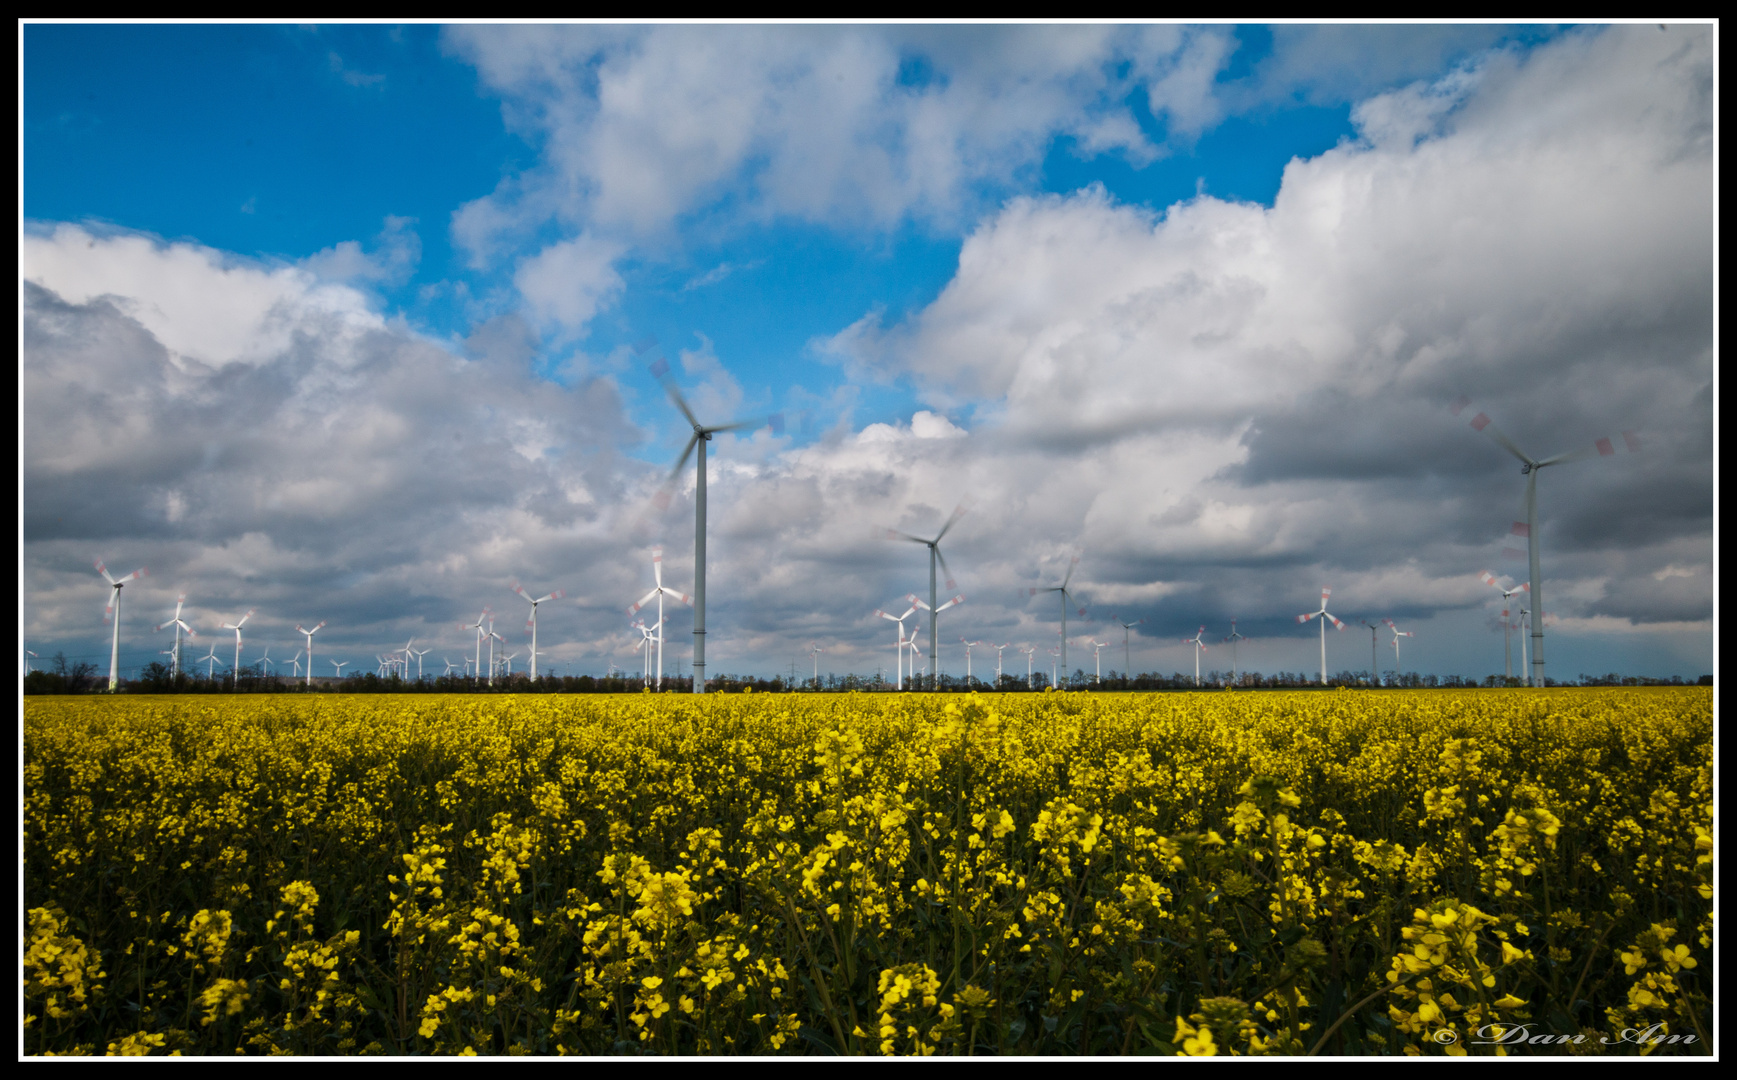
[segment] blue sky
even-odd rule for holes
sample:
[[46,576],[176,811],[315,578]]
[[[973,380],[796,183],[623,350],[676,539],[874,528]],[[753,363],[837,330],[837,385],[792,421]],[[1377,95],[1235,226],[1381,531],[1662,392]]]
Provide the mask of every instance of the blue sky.
[[[565,562],[638,559],[642,495],[684,440],[634,344],[654,336],[700,406],[792,417],[782,439],[759,437],[725,485],[759,478],[781,493],[752,520],[718,520],[720,555],[763,590],[786,573],[842,582],[841,608],[888,590],[884,552],[855,552],[856,518],[941,516],[964,495],[1055,519],[1004,565],[983,551],[978,588],[997,596],[1070,547],[1104,553],[1093,587],[1109,606],[1147,609],[1182,628],[1235,614],[1278,631],[1282,574],[1297,569],[1305,607],[1314,577],[1365,578],[1384,611],[1487,622],[1480,593],[1436,587],[1479,550],[1336,543],[1318,530],[1324,499],[1430,498],[1442,515],[1464,498],[1415,424],[1422,402],[1464,390],[1505,403],[1561,372],[1583,388],[1618,357],[1576,354],[1593,325],[1495,327],[1478,306],[1493,267],[1526,264],[1562,229],[1589,276],[1671,268],[1624,325],[1655,376],[1649,400],[1609,389],[1502,421],[1580,442],[1617,423],[1698,432],[1697,394],[1710,384],[1710,264],[1693,240],[1711,193],[1650,226],[1646,252],[1578,228],[1661,178],[1627,174],[1591,188],[1566,166],[1596,167],[1603,143],[1645,137],[1597,88],[1657,62],[1683,75],[1646,91],[1695,143],[1707,28],[1380,26],[927,27],[25,26],[23,115],[25,279],[94,319],[103,296],[162,348],[176,374],[282,370],[278,386],[325,386],[285,342],[315,342],[338,371],[423,371],[446,355],[507,398],[447,387],[399,410],[380,430],[474,423],[502,433],[546,426],[535,407],[559,393],[565,429],[499,437],[502,462],[567,510],[543,511],[527,491],[423,500],[467,527],[405,548],[406,562],[482,582],[533,572],[481,554],[505,514],[537,519],[526,547]],[[1674,434],[1673,496],[1644,540],[1582,519],[1553,541],[1579,562],[1556,591],[1593,667],[1696,673],[1710,663],[1710,464]],[[131,538],[190,568],[210,549],[259,542],[316,577],[322,567],[389,592],[394,571],[309,539],[306,514],[217,522],[173,463],[133,480],[134,524],[38,527],[32,477],[103,490],[97,462],[48,464],[26,432],[25,578],[45,591],[25,603],[26,636],[73,641],[80,623],[51,600],[77,549]],[[784,617],[779,602],[724,591],[714,603],[743,626],[738,663],[775,669],[798,637],[835,639],[841,665],[869,646],[861,621]],[[1215,521],[1265,537],[1221,558],[1147,534],[1120,509],[1140,486],[1141,439],[1185,450],[1147,521]],[[1347,409],[1399,444],[1388,476],[1296,449],[1300,417]],[[947,480],[944,460],[967,472],[1018,463],[1046,476],[1120,468],[1131,488],[1094,478],[1036,510],[1032,491]],[[221,330],[151,292],[178,251],[209,269],[209,304],[261,315]],[[1314,296],[1309,259],[1346,268],[1351,235],[1380,252],[1334,281],[1365,284],[1369,310]],[[381,435],[341,466],[409,478],[427,448]],[[1528,237],[1455,226],[1508,203],[1561,206]],[[612,639],[602,590],[564,657],[599,668]],[[305,326],[287,338],[267,328],[312,309],[344,322],[372,362]],[[214,453],[207,442],[199,475],[274,489],[288,478]],[[361,500],[339,530],[360,551],[392,531]],[[52,385],[68,361],[26,315],[25,344]],[[411,616],[368,610],[356,639],[400,637]],[[1470,525],[1464,508],[1430,537],[1500,531],[1507,508]],[[1642,664],[1609,634],[1637,621],[1655,627]],[[1476,458],[1457,482],[1488,487],[1504,468],[1500,453]],[[990,630],[1032,634],[1031,614],[983,609]],[[1140,305],[1167,304],[1194,281],[1201,302],[1147,318]],[[1150,369],[1178,341],[1197,355],[1173,373]],[[1308,309],[1322,325],[1249,335]],[[1622,586],[1623,575],[1663,574],[1653,590]],[[672,519],[654,528],[676,552],[683,529]],[[1238,582],[1241,565],[1276,576],[1258,587]],[[162,422],[192,406],[167,389]],[[1694,188],[1690,164],[1658,167]],[[1518,342],[1535,364],[1502,363]],[[1075,412],[1052,424],[1034,404]],[[1013,515],[985,532],[1021,534]],[[872,445],[897,457],[863,464]]]

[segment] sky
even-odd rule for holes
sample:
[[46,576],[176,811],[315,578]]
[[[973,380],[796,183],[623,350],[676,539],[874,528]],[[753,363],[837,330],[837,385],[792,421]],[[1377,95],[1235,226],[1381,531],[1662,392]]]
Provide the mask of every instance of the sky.
[[[885,532],[931,534],[963,506],[941,547],[964,601],[940,616],[941,670],[977,674],[1048,662],[1062,630],[1055,586],[1070,570],[1069,667],[1191,673],[1198,626],[1205,670],[1228,669],[1233,618],[1242,670],[1316,672],[1320,590],[1329,588],[1328,670],[1355,670],[1394,666],[1392,619],[1403,671],[1481,677],[1503,671],[1502,584],[1526,579],[1513,534],[1527,485],[1500,432],[1533,457],[1582,452],[1537,474],[1547,673],[1699,676],[1715,655],[1715,26],[1605,25],[23,25],[20,124],[20,620],[24,649],[108,665],[107,586],[92,567],[150,571],[121,594],[122,671],[162,659],[178,594],[200,636],[184,655],[234,657],[232,622],[250,608],[242,659],[289,660],[317,621],[316,673],[338,659],[361,671],[412,638],[434,671],[471,653],[482,608],[524,667],[529,607],[510,587],[567,595],[538,609],[540,667],[569,675],[642,668],[628,607],[652,586],[652,546],[665,546],[664,581],[688,592],[694,577],[694,465],[671,475],[692,431],[652,372],[664,369],[705,425],[750,421],[708,447],[707,672],[892,674],[896,628],[873,615],[928,589],[928,550]],[[665,672],[691,672],[693,613],[666,605]]]

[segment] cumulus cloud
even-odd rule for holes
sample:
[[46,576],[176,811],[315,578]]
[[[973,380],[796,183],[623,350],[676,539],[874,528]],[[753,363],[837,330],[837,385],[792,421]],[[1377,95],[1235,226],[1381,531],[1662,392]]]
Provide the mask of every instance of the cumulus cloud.
[[499,238],[551,220],[585,223],[626,235],[655,235],[682,215],[722,206],[754,220],[785,216],[830,224],[888,225],[906,218],[952,222],[1038,164],[1055,135],[1072,135],[1085,153],[1124,152],[1141,165],[1159,154],[1131,117],[1123,98],[1144,85],[1153,114],[1168,115],[1177,132],[1195,133],[1213,120],[1212,79],[1231,45],[1218,29],[1070,27],[950,28],[663,27],[645,30],[468,26],[448,30],[448,49],[476,66],[486,86],[502,95],[508,122],[544,145],[541,164],[455,214],[455,235],[478,255],[494,250]]

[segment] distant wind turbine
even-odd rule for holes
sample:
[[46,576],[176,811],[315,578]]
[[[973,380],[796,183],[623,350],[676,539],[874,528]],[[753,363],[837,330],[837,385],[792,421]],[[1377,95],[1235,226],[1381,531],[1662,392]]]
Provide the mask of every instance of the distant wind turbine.
[[233,624],[220,624],[223,629],[233,630],[236,635],[236,645],[234,669],[238,679],[240,668],[241,634],[241,628],[250,617],[256,612],[258,608],[251,608]]
[[1321,598],[1321,607],[1315,612],[1297,616],[1297,622],[1304,625],[1311,619],[1318,617],[1322,618],[1321,629],[1321,684],[1325,685],[1327,681],[1325,657],[1325,646],[1324,629],[1327,621],[1331,621],[1339,631],[1343,631],[1345,625],[1333,615],[1327,611],[1326,606],[1331,590],[1323,587]]
[[[1523,583],[1511,589],[1503,586],[1497,577],[1488,571],[1484,571],[1480,576],[1481,581],[1499,590],[1505,604],[1516,594],[1530,591],[1530,582]],[[1505,609],[1503,613],[1504,639],[1505,679],[1512,679],[1510,625],[1508,613]]]
[[[1058,592],[1061,603],[1061,635],[1060,658],[1061,669],[1064,674],[1067,670],[1066,635],[1067,617],[1070,597],[1067,588],[1071,580],[1071,576],[1080,561],[1079,556],[1074,556],[1062,583],[1055,587],[1032,587],[1028,589],[1028,597],[1034,597],[1041,592]],[[1085,613],[1085,609],[1082,605],[1078,610],[1082,617]]]
[[650,367],[650,372],[662,384],[668,395],[692,428],[693,433],[655,501],[660,510],[668,507],[676,478],[697,448],[696,477],[695,580],[693,603],[695,615],[694,642],[694,694],[705,693],[705,611],[707,459],[706,447],[716,433],[768,425],[775,434],[783,434],[783,418],[781,413],[762,419],[741,420],[721,425],[707,426],[700,423],[670,376],[668,362],[659,357]]
[[215,652],[215,643],[213,642],[210,647],[210,651],[207,658],[208,662],[208,682],[214,678]]
[[628,615],[635,614],[647,605],[654,596],[658,602],[657,618],[658,634],[656,642],[656,688],[661,690],[663,674],[663,646],[665,634],[663,628],[666,624],[663,602],[665,595],[670,596],[691,607],[695,604],[693,597],[662,585],[661,574],[664,548],[660,545],[652,547],[652,560],[654,575],[654,589],[628,608]]
[[1138,619],[1130,623],[1121,622],[1118,615],[1112,615],[1112,621],[1124,629],[1125,667],[1124,675],[1125,679],[1131,680],[1132,676],[1130,636],[1131,629],[1143,623],[1144,619]]
[[102,560],[98,559],[94,562],[95,569],[99,572],[112,588],[109,601],[105,609],[105,621],[113,620],[113,633],[109,679],[109,691],[114,692],[118,686],[118,634],[119,626],[118,609],[120,590],[130,581],[141,579],[147,575],[147,570],[143,567],[131,574],[117,579],[108,572]]
[[1399,631],[1391,619],[1383,619],[1384,624],[1392,631],[1394,636],[1392,642],[1395,654],[1395,668],[1396,680],[1400,672],[1400,659],[1399,638],[1415,636],[1412,632],[1405,632]]
[[1233,674],[1233,685],[1240,685],[1240,674],[1237,659],[1237,645],[1242,640],[1246,640],[1246,636],[1240,634],[1235,627],[1237,621],[1234,617],[1231,621],[1231,634],[1223,640],[1232,644]]
[[878,609],[873,612],[873,616],[883,618],[898,624],[897,652],[898,663],[895,687],[899,690],[903,690],[904,670],[905,631],[904,620],[914,614],[916,608],[913,604],[903,615],[895,616]]
[[1379,686],[1380,682],[1378,663],[1376,659],[1377,653],[1377,639],[1379,626],[1364,619],[1359,622],[1371,629],[1372,653],[1371,686]]
[[960,640],[966,647],[967,659],[967,687],[969,687],[972,681],[971,651],[973,647],[982,643],[981,641],[971,642],[961,635]]
[[1194,654],[1196,671],[1195,672],[1195,684],[1198,689],[1200,685],[1200,656],[1208,648],[1202,639],[1206,627],[1202,624],[1194,638],[1188,639],[1182,639],[1183,643],[1189,643],[1195,645]]
[[[938,613],[953,603],[961,602],[963,598],[959,597],[945,605],[938,606],[937,579],[937,564],[946,574],[946,585],[949,590],[956,588],[956,582],[939,549],[939,543],[953,526],[968,510],[968,504],[960,502],[932,540],[888,528],[886,532],[886,539],[902,539],[927,546],[931,556],[929,602],[924,604],[917,600],[917,605],[930,612],[930,654],[938,658]],[[937,661],[930,689],[938,688],[939,665]],[[915,596],[906,598],[915,602]]]
[[[1530,457],[1483,412],[1478,412],[1468,423],[1474,430],[1486,433],[1521,462],[1521,473],[1526,476],[1525,506],[1526,522],[1515,522],[1512,532],[1527,538],[1531,608],[1542,613],[1540,558],[1536,500],[1537,472],[1546,467],[1584,459],[1593,456],[1612,456],[1617,452],[1616,441],[1609,437],[1600,437],[1589,446],[1539,459]],[[1529,684],[1538,687],[1545,686],[1545,663],[1543,645],[1543,618],[1533,618],[1530,633],[1532,641]],[[1633,431],[1622,431],[1620,437],[1621,443],[1629,453],[1639,452],[1642,443]],[[1471,401],[1461,397],[1451,409],[1456,417]]]
[[171,619],[154,627],[155,631],[160,631],[165,628],[173,626],[176,630],[172,663],[172,675],[178,675],[180,650],[180,635],[184,630],[190,639],[195,639],[197,635],[193,628],[181,619],[181,614],[187,595],[184,591],[178,596],[175,614]]
[[1096,684],[1101,686],[1101,649],[1107,647],[1108,643],[1099,643],[1088,636],[1088,642],[1094,647],[1094,656],[1096,668],[1096,673],[1095,680]]
[[532,632],[530,676],[533,685],[537,680],[537,608],[541,603],[565,598],[565,590],[557,590],[534,600],[517,580],[510,584],[513,591],[531,604],[531,611],[526,627]]
[[313,663],[312,636],[319,630],[327,625],[327,621],[322,621],[311,629],[304,629],[299,623],[296,628],[297,632],[303,633],[306,638],[306,654],[308,662],[307,666],[306,687],[311,689],[312,669]]
[[335,668],[335,673],[334,677],[341,679],[341,668],[348,665],[350,661],[337,661],[328,659],[328,662],[333,664]]
[[[965,602],[965,597],[961,594],[936,607],[923,601],[914,594],[907,594],[906,601],[915,607],[930,612],[931,634],[931,655],[934,661],[934,673],[931,680],[931,689],[938,688],[939,669],[938,646],[936,639],[937,621],[939,613]],[[949,588],[953,587],[953,582],[949,577]]]

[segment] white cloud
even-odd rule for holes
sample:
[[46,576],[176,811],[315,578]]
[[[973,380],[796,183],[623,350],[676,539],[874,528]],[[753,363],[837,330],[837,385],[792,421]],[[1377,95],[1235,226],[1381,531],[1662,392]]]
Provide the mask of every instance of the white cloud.
[[597,312],[612,303],[622,290],[624,282],[612,264],[624,251],[620,245],[598,239],[588,233],[551,245],[520,263],[514,277],[514,283],[537,317],[570,333],[581,331]]

